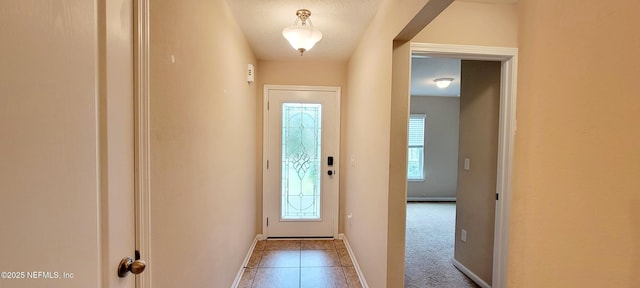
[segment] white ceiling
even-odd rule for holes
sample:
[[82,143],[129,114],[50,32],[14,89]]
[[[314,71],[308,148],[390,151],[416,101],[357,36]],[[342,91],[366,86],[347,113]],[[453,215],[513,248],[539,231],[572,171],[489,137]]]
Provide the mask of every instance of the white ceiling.
[[[382,0],[243,0],[227,0],[235,18],[245,35],[257,58],[263,60],[313,60],[346,61],[351,55],[361,36],[375,14],[379,5]],[[301,55],[290,46],[281,34],[283,29],[294,24],[296,11],[303,8],[310,10],[312,14],[310,18],[314,26],[323,33],[323,38],[310,50]]]
[[[361,36],[375,14],[382,0],[227,0],[235,19],[246,37],[257,58],[261,60],[296,61],[318,60],[323,61],[345,61],[351,56]],[[296,18],[295,12],[302,8],[310,10],[312,14],[310,18],[314,26],[323,33],[323,38],[310,50],[302,56],[287,43],[281,33],[284,28],[293,25]],[[494,3],[515,3],[517,0],[456,0],[460,1]]]
[[[460,83],[461,59],[435,58],[430,58],[425,56],[415,55],[412,57],[411,76],[411,95],[416,96],[435,96],[460,97]],[[446,88],[438,88],[435,83],[434,80],[440,78],[454,78],[452,84]]]

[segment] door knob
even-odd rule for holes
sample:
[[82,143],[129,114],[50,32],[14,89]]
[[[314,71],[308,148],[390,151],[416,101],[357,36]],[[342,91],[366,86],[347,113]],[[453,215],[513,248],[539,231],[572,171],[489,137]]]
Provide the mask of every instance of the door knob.
[[120,262],[118,266],[118,276],[122,278],[127,276],[129,272],[133,273],[134,274],[139,274],[143,272],[145,270],[146,266],[146,262],[142,260],[136,260],[134,261],[130,256],[129,258],[128,256],[123,258]]

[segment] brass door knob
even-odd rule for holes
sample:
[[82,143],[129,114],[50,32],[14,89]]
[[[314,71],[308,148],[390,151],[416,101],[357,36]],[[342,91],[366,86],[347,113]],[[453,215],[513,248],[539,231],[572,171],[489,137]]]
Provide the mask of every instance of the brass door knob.
[[146,266],[146,262],[142,260],[136,260],[134,261],[130,256],[129,258],[128,256],[123,258],[120,262],[118,266],[118,276],[122,278],[127,276],[129,272],[133,273],[134,274],[139,274],[143,272],[145,270]]

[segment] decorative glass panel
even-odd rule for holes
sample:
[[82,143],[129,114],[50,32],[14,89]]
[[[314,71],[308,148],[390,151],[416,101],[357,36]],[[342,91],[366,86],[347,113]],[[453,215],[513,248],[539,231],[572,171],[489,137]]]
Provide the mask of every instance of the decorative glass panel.
[[282,157],[281,206],[281,219],[292,220],[315,220],[320,219],[321,203],[321,131],[321,104],[297,103],[284,103],[282,107]]

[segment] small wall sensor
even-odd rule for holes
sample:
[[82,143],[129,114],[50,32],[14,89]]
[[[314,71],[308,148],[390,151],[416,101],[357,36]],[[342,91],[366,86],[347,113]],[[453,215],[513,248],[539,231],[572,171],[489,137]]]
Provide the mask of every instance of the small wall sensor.
[[247,73],[247,81],[250,85],[251,84],[255,81],[255,69],[253,65],[252,64],[248,64]]

